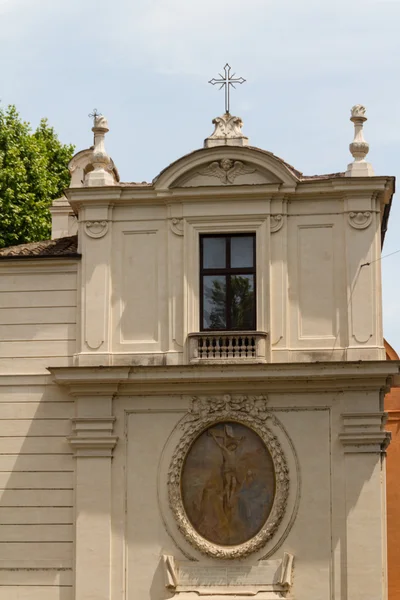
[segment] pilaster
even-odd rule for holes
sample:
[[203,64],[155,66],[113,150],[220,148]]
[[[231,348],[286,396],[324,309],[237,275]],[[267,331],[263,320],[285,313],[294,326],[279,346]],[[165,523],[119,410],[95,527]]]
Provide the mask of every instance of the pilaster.
[[347,413],[342,415],[343,429],[339,437],[344,447],[344,467],[346,522],[347,588],[347,598],[353,600],[372,598],[376,600],[384,600],[387,596],[386,528],[386,513],[385,450],[390,441],[390,433],[383,430],[386,419],[385,413]]
[[346,202],[345,221],[347,280],[348,332],[347,353],[346,360],[383,360],[385,356],[383,347],[382,326],[382,309],[380,295],[376,293],[380,272],[379,260],[380,256],[379,213],[376,206],[376,195],[355,193],[347,196]]
[[84,206],[80,212],[80,251],[82,255],[81,275],[82,279],[81,294],[81,348],[76,361],[78,365],[110,365],[111,340],[110,311],[112,249],[112,204],[103,202],[96,205]]
[[113,415],[113,398],[118,386],[117,383],[104,383],[100,385],[93,381],[85,386],[70,384],[69,391],[75,398],[75,416],[72,420],[72,434],[68,439],[76,458],[75,485],[75,600],[110,600],[111,574],[111,500],[112,496],[111,483],[111,466],[113,450],[118,439],[113,433],[115,417]]

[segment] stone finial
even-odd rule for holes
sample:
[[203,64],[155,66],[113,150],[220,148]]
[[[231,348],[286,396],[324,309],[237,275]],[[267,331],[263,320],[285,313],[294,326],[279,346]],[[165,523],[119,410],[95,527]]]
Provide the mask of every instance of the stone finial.
[[212,123],[214,124],[215,128],[214,132],[204,141],[204,147],[208,148],[220,146],[247,146],[249,142],[248,138],[244,136],[241,130],[243,123],[240,117],[233,116],[228,113],[226,113],[220,117],[213,119]]
[[94,136],[94,146],[92,156],[90,162],[94,169],[87,174],[84,184],[86,186],[107,186],[116,184],[112,171],[112,162],[105,149],[105,134],[109,131],[107,119],[103,115],[95,114],[94,117],[94,125],[92,129]]
[[354,105],[351,110],[351,116],[350,120],[354,123],[355,132],[353,142],[349,145],[350,151],[354,158],[353,162],[349,164],[346,173],[346,177],[359,177],[374,176],[374,172],[371,164],[366,161],[365,158],[369,151],[369,145],[365,140],[363,134],[363,128],[364,122],[368,119],[365,115],[367,109],[362,105]]

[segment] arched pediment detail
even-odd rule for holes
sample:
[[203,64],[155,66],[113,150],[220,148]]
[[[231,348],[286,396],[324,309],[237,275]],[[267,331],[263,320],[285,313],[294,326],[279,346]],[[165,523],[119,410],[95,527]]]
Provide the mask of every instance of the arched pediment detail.
[[[68,165],[68,167],[71,177],[70,187],[82,187],[84,183],[87,174],[93,170],[92,160],[93,152],[93,147],[81,151],[74,155]],[[120,179],[118,171],[114,163],[111,158],[111,168],[115,181],[119,182]]]
[[186,188],[208,186],[253,185],[278,184],[290,187],[295,186],[302,176],[279,158],[268,152],[253,147],[219,147],[198,150],[179,159],[162,171],[153,181],[155,189]]

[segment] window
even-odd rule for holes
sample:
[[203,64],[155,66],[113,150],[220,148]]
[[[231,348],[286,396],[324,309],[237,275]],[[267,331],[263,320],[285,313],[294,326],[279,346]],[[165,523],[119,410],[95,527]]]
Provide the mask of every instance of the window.
[[233,234],[229,235],[203,235],[200,239],[200,307],[201,311],[200,320],[200,330],[205,331],[209,330],[228,331],[247,331],[256,329],[255,282],[256,273],[255,266],[255,234]]

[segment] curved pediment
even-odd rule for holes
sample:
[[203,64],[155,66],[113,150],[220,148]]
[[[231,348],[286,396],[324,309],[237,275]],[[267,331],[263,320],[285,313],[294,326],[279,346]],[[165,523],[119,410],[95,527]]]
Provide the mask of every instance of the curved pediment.
[[[81,151],[74,155],[68,165],[68,167],[71,177],[70,187],[83,187],[87,174],[93,170],[92,160],[93,154],[93,147]],[[111,158],[111,167],[112,173],[116,182],[120,181],[118,170]]]
[[153,182],[155,189],[181,188],[226,186],[279,184],[292,187],[299,181],[301,175],[280,159],[268,152],[253,147],[219,147],[202,149],[194,152],[179,159],[163,170]]

